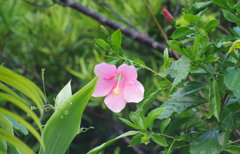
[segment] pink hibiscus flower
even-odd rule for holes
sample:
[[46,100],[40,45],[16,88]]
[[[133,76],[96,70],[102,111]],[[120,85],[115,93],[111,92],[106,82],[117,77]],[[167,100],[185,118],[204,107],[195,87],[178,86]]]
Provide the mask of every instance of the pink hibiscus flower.
[[92,96],[95,97],[100,97],[107,96],[104,100],[105,103],[108,108],[114,112],[120,112],[125,107],[127,102],[132,102],[137,103],[141,101],[143,99],[144,95],[144,88],[142,84],[137,80],[137,72],[135,67],[133,66],[129,66],[125,64],[121,65],[117,70],[115,65],[111,65],[103,62],[95,66],[95,67],[94,71],[96,75],[99,75],[99,80],[97,84],[96,88]]

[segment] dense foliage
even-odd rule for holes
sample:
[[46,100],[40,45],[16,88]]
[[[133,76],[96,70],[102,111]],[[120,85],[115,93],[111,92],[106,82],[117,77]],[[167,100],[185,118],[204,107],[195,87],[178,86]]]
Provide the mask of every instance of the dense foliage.
[[[53,6],[51,0],[36,0],[30,1],[6,0],[0,2],[0,146],[0,153],[39,153],[43,154],[78,153],[166,153],[216,154],[225,153],[240,154],[240,111],[240,77],[240,54],[240,0],[211,0],[207,1],[195,0],[180,1],[140,0],[95,0],[91,1],[79,0],[77,2],[131,29],[154,39],[167,47],[164,51],[159,51],[124,35],[119,29],[115,31],[101,25],[95,20],[69,7],[64,7],[58,0]],[[138,79],[144,86],[145,92],[143,100],[138,103],[129,104],[119,113],[115,113],[108,109],[104,103],[104,98],[91,97],[99,80],[98,76],[94,75],[94,66],[103,62],[118,66],[125,64],[136,67],[138,74]],[[161,10],[165,7],[172,15],[164,11],[164,16]]]

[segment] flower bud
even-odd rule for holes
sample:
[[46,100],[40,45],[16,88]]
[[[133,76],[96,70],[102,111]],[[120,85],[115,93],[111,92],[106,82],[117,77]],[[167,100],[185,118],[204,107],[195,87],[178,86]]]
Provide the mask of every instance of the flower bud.
[[172,16],[166,9],[162,9],[163,14],[166,21],[171,23],[173,21],[173,17]]

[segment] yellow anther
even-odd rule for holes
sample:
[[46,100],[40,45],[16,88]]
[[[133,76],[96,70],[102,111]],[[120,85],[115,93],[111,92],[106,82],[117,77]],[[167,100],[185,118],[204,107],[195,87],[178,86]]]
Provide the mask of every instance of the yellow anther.
[[116,96],[118,96],[120,92],[120,89],[117,87],[113,89],[112,94]]

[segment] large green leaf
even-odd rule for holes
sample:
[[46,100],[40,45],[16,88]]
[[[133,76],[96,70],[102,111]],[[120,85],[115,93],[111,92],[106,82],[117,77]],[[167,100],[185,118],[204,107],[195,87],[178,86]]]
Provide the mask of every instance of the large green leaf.
[[191,143],[190,148],[190,153],[193,154],[220,154],[221,150],[221,146],[219,145],[218,138],[218,131],[216,130],[211,130],[206,132],[197,138]]
[[137,131],[129,131],[115,138],[104,143],[99,146],[96,147],[87,153],[88,154],[96,154],[102,150],[115,142],[120,139],[124,137],[125,137],[137,134],[140,132]]
[[171,116],[174,112],[178,113],[178,114],[191,107],[194,107],[206,102],[207,102],[207,100],[203,98],[194,96],[190,97],[187,96],[178,98],[172,98],[167,101],[163,103],[161,107],[164,107],[165,109],[162,113],[158,118],[161,119],[167,118]]
[[221,99],[218,87],[217,81],[214,79],[211,85],[209,92],[209,96],[210,108],[214,115],[217,119],[219,122],[219,117],[221,106]]
[[224,82],[228,89],[231,89],[229,90],[233,91],[234,96],[238,98],[239,100],[240,98],[240,81],[239,83],[240,77],[240,70],[236,69],[231,69],[233,70],[229,70],[224,76]]
[[78,133],[79,132],[82,115],[85,108],[93,92],[98,81],[98,77],[96,77],[87,85],[77,92],[71,97],[66,101],[59,106],[58,110],[56,110],[46,124],[45,128],[43,130],[43,139],[46,146],[45,150],[41,148],[40,150],[40,154],[64,154],[68,148],[74,138]]

